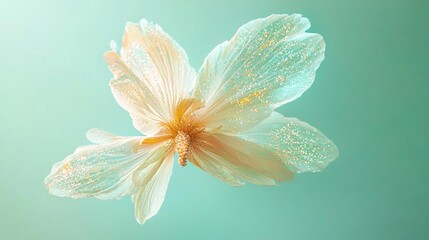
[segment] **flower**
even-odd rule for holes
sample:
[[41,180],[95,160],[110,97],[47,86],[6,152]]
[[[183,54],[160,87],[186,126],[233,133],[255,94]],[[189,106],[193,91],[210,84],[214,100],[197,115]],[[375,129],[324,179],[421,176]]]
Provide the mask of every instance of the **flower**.
[[172,172],[174,155],[177,151],[179,164],[184,167],[188,161],[217,178],[233,186],[242,186],[245,182],[269,186],[292,179],[294,173],[320,171],[339,155],[335,144],[315,128],[294,118],[287,118],[273,110],[301,96],[313,83],[316,70],[324,58],[325,43],[320,35],[305,32],[310,26],[308,19],[295,15],[275,15],[251,21],[240,28],[230,41],[225,41],[213,49],[206,58],[198,73],[189,65],[186,53],[176,42],[157,25],[144,20],[139,23],[127,23],[120,54],[113,50],[105,53],[105,59],[114,77],[109,84],[118,104],[130,113],[134,127],[144,135],[137,137],[121,137],[96,129],[88,130],[87,137],[94,145],[80,147],[64,160],[55,164],[44,182],[52,195],[75,198],[90,197],[110,199],[131,195],[135,208],[136,219],[141,224],[156,214],[161,207]]

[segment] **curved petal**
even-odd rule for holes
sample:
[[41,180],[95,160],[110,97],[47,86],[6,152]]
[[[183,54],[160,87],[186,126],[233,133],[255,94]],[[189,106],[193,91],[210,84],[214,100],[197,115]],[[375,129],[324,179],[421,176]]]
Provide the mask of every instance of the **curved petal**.
[[244,181],[259,185],[275,185],[277,181],[281,182],[291,180],[293,175],[273,152],[272,150],[246,140],[240,138],[236,136],[230,136],[219,133],[207,133],[207,135],[196,144],[193,148],[189,157],[192,163],[212,175],[234,186],[242,186]]
[[167,120],[165,106],[156,95],[156,93],[152,92],[139,78],[134,75],[123,62],[118,54],[112,51],[105,53],[105,59],[114,77],[110,82],[110,86],[113,94],[116,100],[121,107],[128,111],[133,121],[134,127],[145,135],[152,135],[158,132],[160,128],[158,123]]
[[337,158],[339,154],[336,145],[323,134],[315,128],[306,123],[294,118],[287,118],[278,113],[273,112],[271,116],[255,127],[245,132],[240,133],[241,137],[253,142],[263,145],[272,149],[289,167],[293,172],[317,172],[322,170],[330,163]]
[[152,135],[159,131],[159,122],[166,122],[172,118],[174,109],[181,99],[185,98],[192,89],[195,81],[195,70],[189,65],[187,56],[184,50],[167,34],[157,25],[151,23],[143,19],[140,23],[127,23],[123,39],[123,43],[120,56],[115,51],[108,51],[105,55],[105,59],[114,77],[110,84],[113,94],[120,105],[129,112],[133,120],[134,126],[145,135]]
[[121,138],[110,133],[99,129],[94,128],[87,131],[86,136],[89,141],[95,144],[100,144],[112,141],[113,140],[115,140]]
[[154,163],[157,159],[153,156],[162,149],[160,145],[150,144],[141,145],[142,137],[119,137],[103,131],[102,135],[108,136],[108,142],[95,137],[97,130],[90,130],[87,134],[91,136],[93,142],[96,139],[101,143],[98,145],[90,145],[77,148],[75,152],[53,166],[51,172],[45,179],[45,184],[51,194],[62,197],[82,198],[83,197],[95,197],[103,199],[107,199],[118,198],[124,195],[133,193],[132,174],[137,168]]
[[173,151],[164,151],[159,153],[157,158],[162,160],[152,163],[151,165],[139,168],[133,175],[133,182],[137,189],[136,193],[132,195],[132,199],[135,205],[135,216],[138,222],[142,224],[151,217],[157,214],[164,200],[170,177],[172,173],[173,161]]
[[266,18],[254,20],[240,27],[232,39],[217,46],[207,57],[198,74],[194,97],[205,102],[206,106],[201,111],[209,127],[213,129],[220,127],[229,131],[240,131],[250,128],[270,115],[272,109],[280,106],[297,98],[310,87],[315,77],[315,72],[324,58],[325,45],[322,37],[317,34],[304,32],[311,26],[307,18],[296,15],[272,15]]

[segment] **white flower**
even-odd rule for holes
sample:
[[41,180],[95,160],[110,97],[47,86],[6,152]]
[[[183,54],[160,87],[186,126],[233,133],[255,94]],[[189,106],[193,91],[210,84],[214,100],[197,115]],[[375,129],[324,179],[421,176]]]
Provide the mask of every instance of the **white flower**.
[[105,58],[114,76],[110,83],[113,94],[119,104],[130,113],[134,126],[145,136],[133,137],[119,137],[97,129],[88,130],[87,137],[94,145],[80,147],[63,161],[55,164],[45,182],[50,193],[58,196],[75,198],[90,197],[109,199],[130,195],[135,205],[136,220],[141,224],[157,213],[163,202],[173,165],[173,155],[177,152],[180,165],[185,166],[188,160],[201,169],[233,186],[241,186],[248,182],[259,185],[271,185],[292,179],[293,174],[299,172],[320,171],[339,155],[335,144],[312,126],[293,118],[287,118],[273,110],[297,98],[310,87],[314,80],[316,71],[324,57],[325,44],[321,35],[305,32],[310,26],[309,20],[298,15],[272,15],[266,18],[253,20],[241,27],[231,40],[219,45],[208,55],[198,73],[189,65],[186,53],[176,42],[157,25],[144,20],[126,25],[120,55],[113,50],[106,52]]

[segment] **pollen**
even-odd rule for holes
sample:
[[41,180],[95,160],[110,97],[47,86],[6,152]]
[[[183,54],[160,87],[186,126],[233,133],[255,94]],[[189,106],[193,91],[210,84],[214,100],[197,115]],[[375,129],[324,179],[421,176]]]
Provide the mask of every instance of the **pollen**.
[[199,117],[194,113],[203,106],[202,102],[192,98],[181,100],[175,110],[171,121],[161,124],[164,128],[162,131],[166,139],[170,139],[174,141],[175,150],[178,154],[178,161],[181,166],[186,166],[188,158],[192,149],[198,145],[204,135],[204,123],[200,121]]
[[183,167],[186,166],[187,162],[187,155],[188,155],[191,142],[191,137],[186,133],[182,131],[179,131],[176,136],[175,139],[175,148],[177,152],[179,157],[178,160],[179,164]]
[[203,106],[202,102],[191,98],[182,100],[178,105],[175,110],[171,120],[167,122],[161,123],[162,129],[157,136],[145,138],[141,144],[158,144],[167,141],[172,142],[174,149],[178,155],[178,162],[183,167],[187,165],[188,158],[192,153],[193,149],[198,148],[199,144],[204,140],[206,135],[204,123],[195,112]]

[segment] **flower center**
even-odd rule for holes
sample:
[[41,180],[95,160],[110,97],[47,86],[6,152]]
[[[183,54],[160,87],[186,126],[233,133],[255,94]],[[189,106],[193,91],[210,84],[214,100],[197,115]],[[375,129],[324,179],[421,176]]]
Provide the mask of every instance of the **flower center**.
[[173,118],[170,122],[163,124],[165,128],[164,132],[171,136],[172,139],[174,139],[175,149],[178,153],[179,157],[178,161],[181,166],[186,166],[187,160],[188,155],[194,145],[197,144],[203,135],[205,129],[204,125],[194,113],[204,105],[199,101],[192,98],[182,100],[177,107]]
[[179,158],[178,160],[180,165],[183,167],[186,166],[187,161],[187,157],[191,143],[191,137],[186,133],[182,131],[178,131],[178,132],[175,138],[175,150],[178,152]]
[[186,166],[187,158],[194,147],[195,147],[203,141],[205,134],[205,123],[200,120],[199,115],[194,113],[199,109],[203,107],[203,103],[200,101],[193,98],[188,98],[181,101],[176,108],[172,118],[169,122],[162,122],[163,129],[155,136],[146,138],[142,141],[142,144],[155,144],[173,140],[175,149],[179,156],[178,162],[182,166]]

